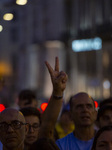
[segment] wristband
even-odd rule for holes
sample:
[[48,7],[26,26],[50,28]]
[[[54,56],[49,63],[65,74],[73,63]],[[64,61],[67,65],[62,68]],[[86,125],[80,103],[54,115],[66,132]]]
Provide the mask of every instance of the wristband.
[[63,98],[63,96],[57,96],[53,95],[53,99],[54,98],[58,100]]

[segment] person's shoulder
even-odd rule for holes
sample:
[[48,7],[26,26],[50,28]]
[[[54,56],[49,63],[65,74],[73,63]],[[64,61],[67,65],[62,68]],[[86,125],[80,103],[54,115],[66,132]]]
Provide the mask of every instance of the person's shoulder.
[[73,138],[74,137],[73,133],[74,132],[70,133],[64,137],[57,140],[56,143],[64,141],[62,142],[64,142],[69,139]]
[[75,143],[75,137],[73,133],[74,132],[71,133],[66,136],[62,138],[57,140],[56,143],[60,150],[67,150],[71,149],[75,146],[76,148]]
[[3,150],[3,146],[0,140],[0,150]]

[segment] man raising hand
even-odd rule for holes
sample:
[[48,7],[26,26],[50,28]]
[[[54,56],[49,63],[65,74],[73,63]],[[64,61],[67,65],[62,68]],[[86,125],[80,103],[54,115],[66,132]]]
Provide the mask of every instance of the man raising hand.
[[59,71],[59,60],[57,56],[55,59],[55,68],[53,69],[50,64],[46,61],[45,63],[50,75],[53,88],[51,97],[48,105],[46,109],[42,115],[42,122],[41,127],[39,131],[39,138],[44,137],[53,138],[54,136],[54,128],[60,111],[62,106],[63,97],[64,91],[66,87],[66,84],[68,77],[66,73],[62,71]]

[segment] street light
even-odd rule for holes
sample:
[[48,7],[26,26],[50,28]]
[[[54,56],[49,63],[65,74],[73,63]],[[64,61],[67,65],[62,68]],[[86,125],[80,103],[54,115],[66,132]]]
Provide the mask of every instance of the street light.
[[2,32],[3,28],[2,24],[1,26],[0,24],[0,32]]
[[6,13],[5,15],[4,13],[3,19],[7,21],[11,21],[14,17],[12,13]]
[[27,4],[27,0],[16,0],[16,4],[21,5],[26,5]]

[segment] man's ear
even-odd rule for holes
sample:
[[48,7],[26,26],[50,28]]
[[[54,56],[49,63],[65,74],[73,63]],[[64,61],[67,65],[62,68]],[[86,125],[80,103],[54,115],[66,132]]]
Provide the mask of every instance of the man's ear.
[[100,128],[100,123],[97,119],[95,122],[96,127],[99,128]]
[[25,126],[25,134],[27,134],[29,130],[29,125],[27,123]]
[[98,111],[95,107],[95,122],[97,119]]

